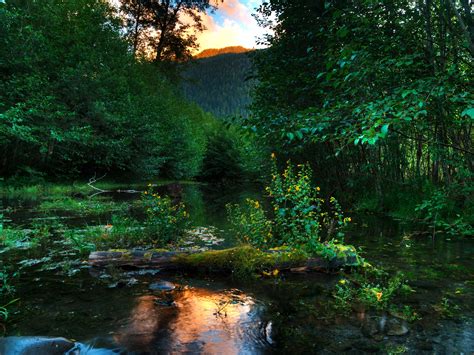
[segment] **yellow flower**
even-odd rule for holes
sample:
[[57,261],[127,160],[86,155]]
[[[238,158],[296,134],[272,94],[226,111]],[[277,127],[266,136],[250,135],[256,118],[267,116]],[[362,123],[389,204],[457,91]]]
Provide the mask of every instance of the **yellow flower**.
[[319,186],[317,186],[316,189],[318,192],[321,190]]
[[271,155],[271,159],[276,159],[276,154],[272,152]]
[[297,184],[295,187],[295,191],[299,191],[300,189],[300,188]]
[[259,202],[257,201],[255,201],[255,208],[257,208],[257,210],[260,206]]
[[376,292],[376,295],[377,301],[381,301],[381,300],[383,293],[381,292]]
[[346,284],[347,281],[345,279],[341,279],[340,281],[339,279],[339,283],[343,285]]

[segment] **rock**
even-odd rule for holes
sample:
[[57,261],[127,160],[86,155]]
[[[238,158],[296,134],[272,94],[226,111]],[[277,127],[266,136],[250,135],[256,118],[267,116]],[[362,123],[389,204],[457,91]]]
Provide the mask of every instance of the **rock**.
[[408,327],[404,321],[394,318],[392,318],[387,321],[385,325],[385,333],[390,336],[401,336],[407,334],[409,331]]
[[10,337],[0,338],[0,354],[5,355],[61,355],[69,351],[75,347],[76,344],[64,338],[56,337],[58,338],[44,337],[31,337],[27,336],[23,337],[19,336],[12,336]]
[[175,289],[176,287],[173,283],[166,281],[159,281],[152,283],[149,285],[149,289],[153,291],[171,291]]

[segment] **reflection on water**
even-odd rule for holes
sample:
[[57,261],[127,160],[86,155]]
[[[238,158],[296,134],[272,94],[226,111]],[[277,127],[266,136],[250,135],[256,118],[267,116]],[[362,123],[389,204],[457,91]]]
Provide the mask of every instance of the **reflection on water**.
[[[403,271],[415,291],[403,301],[419,313],[423,319],[413,324],[394,320],[391,314],[376,317],[367,313],[359,313],[347,319],[327,316],[325,308],[337,278],[325,274],[283,275],[283,282],[264,280],[237,286],[245,289],[245,294],[228,289],[237,285],[230,279],[222,283],[198,281],[183,277],[179,282],[196,287],[177,289],[169,293],[150,293],[145,275],[137,276],[138,282],[129,288],[107,288],[108,281],[93,278],[85,271],[70,278],[55,274],[54,270],[40,271],[38,266],[27,269],[21,274],[15,285],[21,298],[21,312],[12,316],[14,320],[7,330],[9,335],[38,335],[61,336],[76,339],[96,348],[113,348],[119,346],[137,353],[256,353],[272,351],[301,353],[328,352],[387,352],[405,347],[410,353],[468,353],[474,349],[474,273],[474,240],[467,238],[462,239],[426,236],[414,234],[411,225],[404,225],[384,217],[353,215],[353,229],[347,233],[346,242],[362,247],[363,255],[373,264],[387,269],[392,272]],[[172,184],[158,188],[160,193],[185,202],[191,214],[193,226],[213,226],[225,242],[218,247],[232,246],[235,241],[226,219],[226,203],[242,203],[248,197],[256,198],[260,189],[253,186],[236,186],[232,187]],[[9,225],[23,225],[28,228],[39,215],[37,205],[40,201],[4,200],[4,207],[13,206],[4,213]],[[56,211],[54,215],[69,217],[59,222],[70,227],[109,223],[111,217],[106,214],[98,216],[70,216],[67,211]],[[107,196],[119,202],[139,198],[139,194],[111,194]],[[453,319],[444,319],[438,310],[444,307],[446,313],[455,312]],[[140,212],[133,209],[129,212],[134,218],[141,218]],[[410,331],[404,335],[395,335],[405,333],[407,325]]]
[[[268,325],[262,324],[258,318],[259,306],[252,298],[236,290],[217,292],[202,288],[184,288],[184,289],[158,295],[145,295],[137,297],[136,304],[131,311],[130,319],[124,326],[115,333],[114,338],[117,343],[130,351],[158,353],[196,353],[229,354],[256,353],[262,352],[267,343],[265,332],[269,329]],[[169,307],[162,304],[169,301]]]

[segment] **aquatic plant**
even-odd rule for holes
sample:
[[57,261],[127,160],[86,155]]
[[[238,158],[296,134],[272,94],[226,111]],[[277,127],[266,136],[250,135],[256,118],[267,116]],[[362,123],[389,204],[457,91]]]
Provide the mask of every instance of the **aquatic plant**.
[[266,188],[273,214],[271,219],[259,201],[247,199],[245,206],[227,205],[229,219],[240,240],[260,248],[267,248],[285,246],[304,249],[310,253],[334,257],[335,250],[334,245],[343,241],[344,234],[343,230],[351,221],[351,217],[345,217],[336,198],[330,197],[327,202],[320,195],[320,187],[312,185],[312,172],[308,164],[298,165],[295,171],[290,161],[282,174],[277,171],[275,155],[272,155],[273,166],[271,183]]
[[367,265],[362,270],[351,275],[347,275],[338,281],[333,292],[334,308],[345,312],[349,312],[353,305],[357,304],[370,309],[371,308],[378,310],[386,310],[393,307],[393,302],[396,296],[398,296],[409,293],[414,291],[407,285],[406,277],[402,273],[398,273],[392,276],[381,269],[374,268],[373,266]]
[[183,202],[174,202],[169,196],[162,196],[154,192],[150,184],[148,190],[142,194],[142,201],[147,217],[144,226],[144,234],[150,246],[163,246],[172,243],[176,243],[189,227],[189,215]]
[[81,199],[69,197],[62,197],[44,201],[38,206],[38,210],[45,212],[55,212],[59,210],[66,211],[83,215],[98,215],[113,212],[126,211],[128,208],[128,204],[124,203],[118,203],[113,201],[109,201],[96,198],[90,199]]

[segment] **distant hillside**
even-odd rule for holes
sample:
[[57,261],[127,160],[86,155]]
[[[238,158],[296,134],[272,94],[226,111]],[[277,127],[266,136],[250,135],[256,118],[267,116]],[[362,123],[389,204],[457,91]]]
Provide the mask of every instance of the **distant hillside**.
[[213,48],[204,50],[194,57],[198,59],[212,57],[217,55],[233,53],[245,53],[250,51],[252,50],[241,46],[228,46],[230,47],[220,48]]
[[[251,74],[251,62],[248,51],[241,53],[229,53],[211,56],[195,60],[186,67],[183,74],[184,81],[182,86],[183,92],[186,98],[197,103],[205,110],[211,112],[217,116],[223,118],[231,116],[247,115],[247,108],[250,103],[250,92],[255,82],[248,79]],[[229,47],[219,50],[224,50],[237,47]]]

